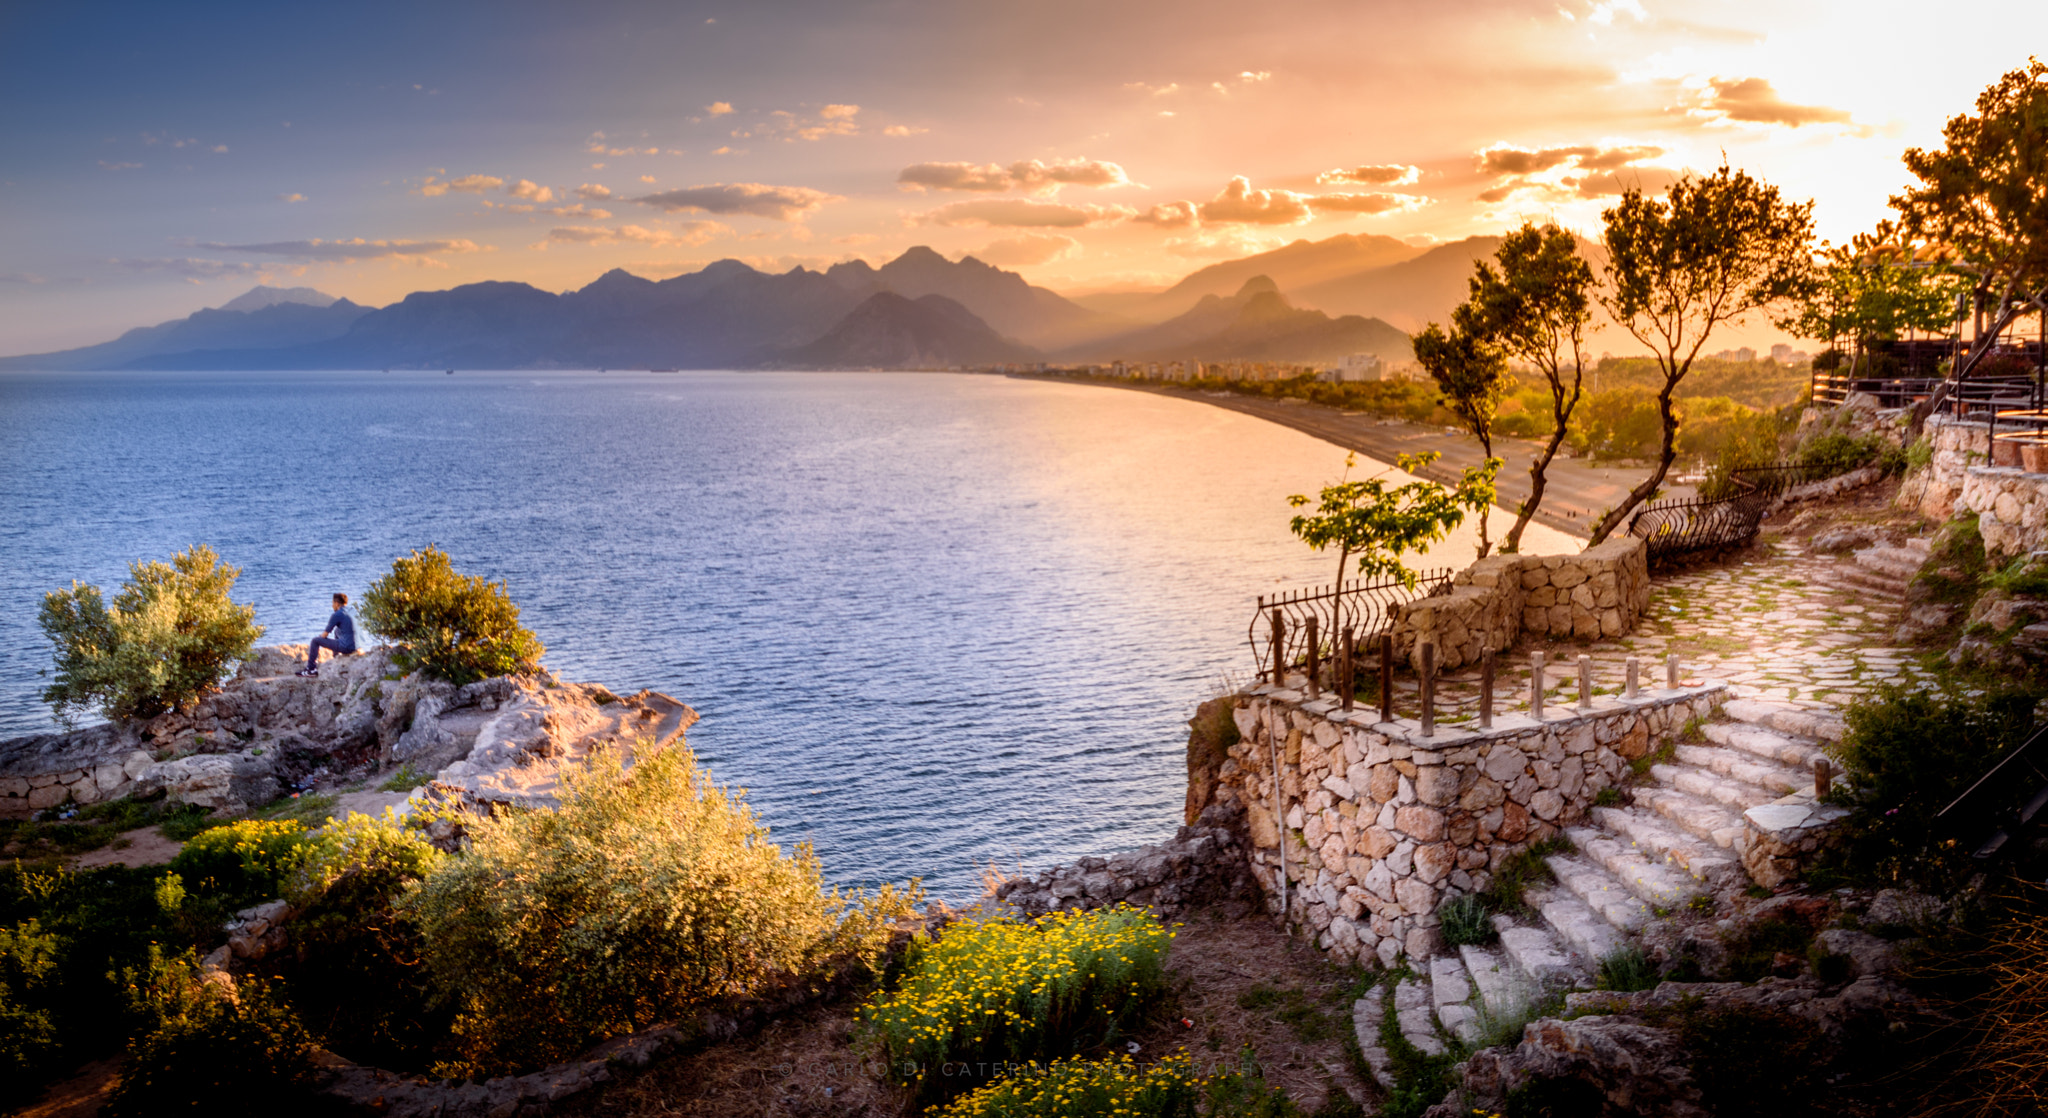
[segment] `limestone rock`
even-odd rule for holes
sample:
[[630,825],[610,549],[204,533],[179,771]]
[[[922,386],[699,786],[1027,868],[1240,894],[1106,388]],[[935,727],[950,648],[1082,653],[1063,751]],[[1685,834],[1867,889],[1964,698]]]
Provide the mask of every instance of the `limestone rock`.
[[1648,1115],[1676,1118],[1710,1118],[1692,1074],[1687,1053],[1674,1032],[1614,1017],[1592,1016],[1569,1020],[1541,1019],[1526,1026],[1520,1044],[1512,1049],[1497,1048],[1478,1051],[1466,1065],[1462,1089],[1425,1113],[1430,1118],[1468,1118],[1473,1111],[1505,1112],[1509,1094],[1542,1084],[1546,1098],[1568,1099],[1579,1108],[1569,1111],[1583,1118],[1619,1118]]

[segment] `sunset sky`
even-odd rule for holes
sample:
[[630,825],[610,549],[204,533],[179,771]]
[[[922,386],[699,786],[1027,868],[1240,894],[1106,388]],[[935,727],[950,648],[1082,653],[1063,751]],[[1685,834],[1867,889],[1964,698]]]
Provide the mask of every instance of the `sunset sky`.
[[371,305],[478,279],[513,279],[556,290],[581,286],[611,267],[660,278],[730,256],[776,271],[862,256],[877,263],[916,243],[979,256],[1065,293],[1163,285],[1205,263],[1343,231],[1445,241],[1550,216],[1589,233],[1622,183],[1653,187],[1726,158],[1818,207],[1822,235],[1841,240],[1883,217],[1905,146],[1937,142],[1940,124],[2048,40],[2048,5],[2031,0],[1930,3],[1668,2],[1090,2],[977,3],[761,0],[751,3],[104,4],[0,4],[0,354],[70,347],[225,301],[258,282],[309,285]]

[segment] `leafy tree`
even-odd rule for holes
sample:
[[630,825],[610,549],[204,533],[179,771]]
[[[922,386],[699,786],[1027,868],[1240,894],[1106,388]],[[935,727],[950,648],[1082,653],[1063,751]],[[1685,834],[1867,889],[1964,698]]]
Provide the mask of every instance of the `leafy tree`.
[[[2032,57],[2026,67],[2008,72],[1977,97],[1976,114],[1951,117],[1944,129],[1944,146],[1937,150],[1908,148],[1903,162],[1921,182],[1889,200],[1907,237],[1932,241],[1937,257],[1971,281],[1980,306],[1992,307],[1992,324],[1979,341],[1997,338],[2029,306],[2048,312],[2048,65]],[[1992,349],[1979,343],[1955,369],[1950,383],[1966,376]],[[1950,386],[1945,384],[1915,411],[1916,426],[1940,404]]]
[[1895,340],[1908,329],[1932,332],[1946,331],[1956,321],[1958,301],[1968,286],[1925,260],[1915,260],[1912,246],[1897,246],[1897,229],[1882,222],[1874,234],[1860,234],[1848,245],[1823,249],[1820,283],[1790,314],[1776,320],[1780,327],[1797,336],[1835,344],[1844,337],[1854,341],[1860,363],[1866,363],[1873,343]]
[[[1316,551],[1335,545],[1340,553],[1336,584],[1341,609],[1343,581],[1355,554],[1360,577],[1389,576],[1412,590],[1418,577],[1400,562],[1407,552],[1425,549],[1461,523],[1467,510],[1484,512],[1495,500],[1495,479],[1502,462],[1490,457],[1480,466],[1465,470],[1460,481],[1450,489],[1421,479],[1392,487],[1382,476],[1350,481],[1349,474],[1356,464],[1356,454],[1347,456],[1345,477],[1321,490],[1314,513],[1293,516],[1289,529]],[[1397,457],[1398,468],[1414,474],[1440,458],[1436,451]],[[1291,507],[1303,508],[1312,502],[1305,494],[1288,497]]]
[[1531,493],[1518,509],[1516,519],[1501,546],[1504,552],[1517,552],[1524,531],[1539,507],[1546,487],[1547,469],[1570,431],[1573,413],[1581,399],[1586,357],[1583,343],[1592,329],[1590,303],[1594,280],[1591,268],[1578,253],[1576,237],[1552,222],[1539,228],[1527,222],[1504,238],[1495,255],[1499,270],[1483,260],[1476,261],[1467,302],[1454,314],[1468,316],[1468,328],[1482,332],[1511,357],[1536,367],[1544,376],[1551,396],[1552,428],[1543,450],[1530,466]]
[[109,606],[99,587],[82,583],[46,595],[37,620],[55,647],[55,681],[41,693],[61,721],[69,722],[76,712],[97,706],[111,719],[147,718],[189,705],[218,684],[233,664],[247,657],[264,628],[253,623],[254,606],[237,605],[228,597],[241,569],[222,565],[211,547],[199,546],[173,556],[171,562],[130,563],[130,577]]
[[395,560],[391,573],[371,585],[363,598],[362,618],[369,631],[401,645],[394,658],[403,668],[421,670],[430,676],[458,684],[537,669],[544,647],[535,635],[518,624],[519,612],[502,583],[456,573],[447,554],[431,547]]
[[[1479,441],[1486,460],[1494,460],[1492,441],[1493,426],[1498,408],[1512,383],[1503,350],[1474,326],[1468,306],[1459,306],[1453,317],[1453,326],[1448,332],[1432,321],[1413,341],[1416,358],[1444,392],[1443,403]],[[1479,517],[1477,552],[1481,559],[1490,549],[1485,515]]]
[[1792,205],[1781,200],[1777,189],[1723,164],[1711,177],[1687,176],[1671,186],[1666,202],[1646,197],[1638,188],[1625,191],[1619,204],[1603,212],[1603,243],[1610,257],[1600,304],[1620,326],[1654,353],[1663,382],[1656,399],[1662,430],[1660,460],[1650,474],[1592,526],[1590,544],[1601,543],[1662,485],[1675,458],[1679,419],[1672,402],[1676,391],[1715,328],[1808,294],[1815,282],[1810,252],[1813,239],[1812,202]]

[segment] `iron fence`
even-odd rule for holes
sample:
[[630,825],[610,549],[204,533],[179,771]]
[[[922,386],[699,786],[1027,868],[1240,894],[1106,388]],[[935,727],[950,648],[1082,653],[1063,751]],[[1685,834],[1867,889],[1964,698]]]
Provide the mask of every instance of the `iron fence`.
[[1728,471],[1725,483],[1731,491],[1714,496],[1703,496],[1646,504],[1630,518],[1628,534],[1646,540],[1650,562],[1681,554],[1744,545],[1754,538],[1776,497],[1791,487],[1831,476],[1829,466],[1782,463],[1735,467]]
[[1281,618],[1280,662],[1290,667],[1307,664],[1310,621],[1315,621],[1317,656],[1321,662],[1330,662],[1335,657],[1345,626],[1351,626],[1355,653],[1368,647],[1378,635],[1391,630],[1394,606],[1422,598],[1444,595],[1450,592],[1452,572],[1448,568],[1418,572],[1412,589],[1396,579],[1345,584],[1340,592],[1335,586],[1319,586],[1258,597],[1257,609],[1248,626],[1248,639],[1261,680],[1272,678],[1274,621],[1276,610]]

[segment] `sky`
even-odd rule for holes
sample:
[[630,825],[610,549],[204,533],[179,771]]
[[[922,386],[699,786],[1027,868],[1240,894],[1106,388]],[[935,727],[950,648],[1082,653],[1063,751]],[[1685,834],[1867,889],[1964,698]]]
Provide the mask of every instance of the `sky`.
[[108,3],[0,3],[0,354],[63,349],[223,303],[258,283],[310,286],[369,305],[488,278],[572,290],[615,267],[657,279],[732,257],[775,272],[861,257],[877,264],[918,243],[1013,269],[1062,293],[1161,288],[1200,266],[1303,239],[1371,232],[1429,244],[1553,218],[1590,236],[1624,185],[1659,191],[1679,174],[1731,163],[1815,205],[1820,234],[1837,242],[1874,225],[1905,180],[1904,148],[1938,143],[1942,123],[2048,39],[2048,5],[2030,0],[1800,2],[1796,0],[1340,0],[1041,0],[1018,4],[923,0],[755,0],[726,3]]

